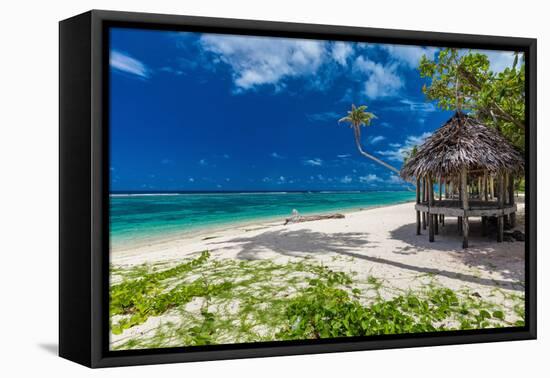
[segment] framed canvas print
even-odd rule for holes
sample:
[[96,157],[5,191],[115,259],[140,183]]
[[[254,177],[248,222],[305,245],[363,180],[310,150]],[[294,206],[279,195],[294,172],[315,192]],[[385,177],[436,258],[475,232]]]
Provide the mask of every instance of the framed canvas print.
[[532,39],[101,11],[92,11],[60,22],[60,356],[91,367],[144,364],[528,339],[536,338],[536,127],[536,41]]

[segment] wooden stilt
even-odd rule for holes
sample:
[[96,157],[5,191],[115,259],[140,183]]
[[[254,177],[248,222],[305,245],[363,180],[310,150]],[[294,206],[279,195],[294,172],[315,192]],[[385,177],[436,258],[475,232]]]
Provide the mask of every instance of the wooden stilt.
[[428,214],[429,226],[428,224],[429,236],[429,242],[434,242],[435,239],[434,234],[435,236],[434,229],[434,225],[433,216],[432,214]]
[[503,241],[504,223],[503,216],[498,216],[497,219],[497,242],[499,243]]
[[[434,181],[436,180],[433,177],[431,180],[431,191],[432,189],[431,205],[429,206],[435,206],[436,202],[435,197],[436,197]],[[436,214],[432,214],[433,217],[434,233],[436,236],[439,232],[438,227],[438,215]]]
[[[422,194],[423,202],[427,202],[427,192],[426,179],[425,176],[422,180],[422,184],[423,188]],[[427,226],[427,216],[426,212],[422,212],[422,229],[426,230]]]
[[[443,199],[442,194],[442,192],[443,180],[441,176],[439,179],[438,185],[439,197],[439,202],[441,203]],[[442,221],[442,214],[436,216],[437,223],[440,224]],[[436,233],[438,233],[438,226],[436,226]]]
[[468,237],[469,239],[469,221],[468,216],[464,216],[466,217],[463,217],[463,228],[462,232],[463,240],[463,247],[464,249],[468,248],[468,244],[469,242]]
[[[417,210],[416,213],[416,234],[419,235],[421,234],[420,213],[420,211]],[[419,204],[420,202],[420,179],[417,179],[416,186],[416,203]]]
[[482,216],[481,218],[482,224],[482,236],[486,236],[487,234],[487,218],[486,216]]
[[[510,176],[508,185],[509,197],[509,205],[513,207],[515,203],[514,190],[514,178],[511,174]],[[510,215],[510,225],[512,228],[516,226],[516,214],[517,213],[513,212]]]
[[[458,189],[458,198],[461,203],[463,196],[462,178],[460,176],[457,187]],[[458,230],[459,235],[462,235],[463,227],[462,217],[460,215],[457,220],[457,224]]]
[[488,188],[488,180],[487,173],[484,173],[484,179],[483,177],[484,183],[484,200],[487,201],[488,201],[489,197],[488,196],[489,193]]
[[[429,211],[428,215],[429,227],[429,242],[434,242],[435,239],[434,234],[434,216]],[[432,178],[429,174],[428,177],[428,184],[429,208],[431,208],[432,207],[434,203],[433,198],[433,182]]]
[[459,201],[462,202],[463,195],[465,190],[465,185],[463,189],[462,183],[462,179],[460,179],[458,186],[458,193]]
[[[509,176],[506,172],[503,176],[503,183],[504,187],[503,194],[503,203],[505,207],[509,202],[508,195],[508,184]],[[510,224],[510,220],[508,215],[504,215],[504,226],[509,228]]]
[[[504,205],[504,176],[500,175],[498,179],[498,200],[499,208],[503,209]],[[503,216],[498,216],[497,225],[498,223],[497,236],[497,242],[503,242],[504,222]]]
[[422,212],[422,229],[425,230],[426,230],[427,227],[426,212]]
[[477,198],[481,200],[482,197],[481,192],[482,194],[481,185],[481,176],[479,176],[477,181],[477,185],[476,190]]
[[463,248],[468,248],[469,224],[467,212],[469,208],[468,198],[467,183],[467,172],[464,167],[461,172],[461,186],[463,190],[462,206],[465,212],[462,222],[463,226],[462,225],[463,231]]

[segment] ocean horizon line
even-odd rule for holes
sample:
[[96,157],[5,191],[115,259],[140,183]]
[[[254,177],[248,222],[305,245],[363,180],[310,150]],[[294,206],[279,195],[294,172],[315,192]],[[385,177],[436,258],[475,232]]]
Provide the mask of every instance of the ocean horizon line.
[[157,195],[159,196],[182,195],[205,194],[305,194],[309,193],[314,194],[337,194],[370,193],[393,192],[406,192],[409,190],[401,189],[397,189],[393,190],[389,189],[383,189],[379,190],[282,190],[278,191],[270,190],[229,190],[225,191],[215,190],[195,191],[177,190],[155,191],[137,191],[133,190],[125,191],[110,191],[108,195],[114,197],[121,196],[153,196]]

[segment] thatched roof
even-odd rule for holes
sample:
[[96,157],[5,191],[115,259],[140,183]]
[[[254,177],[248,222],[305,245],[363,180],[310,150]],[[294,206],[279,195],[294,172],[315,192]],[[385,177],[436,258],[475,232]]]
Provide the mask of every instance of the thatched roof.
[[437,130],[417,149],[417,153],[406,162],[400,172],[402,177],[406,179],[417,178],[430,174],[434,177],[449,177],[457,175],[464,167],[469,171],[474,171],[478,172],[487,171],[491,173],[503,172],[518,173],[522,172],[524,168],[524,159],[520,151],[510,144],[497,130],[486,126],[476,119],[466,114],[456,112],[443,126]]

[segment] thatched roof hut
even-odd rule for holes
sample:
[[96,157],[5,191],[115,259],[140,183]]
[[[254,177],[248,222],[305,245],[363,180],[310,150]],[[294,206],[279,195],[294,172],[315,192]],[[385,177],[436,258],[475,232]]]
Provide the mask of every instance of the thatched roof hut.
[[[434,241],[434,234],[438,234],[438,224],[444,224],[445,216],[458,216],[458,227],[464,238],[463,245],[465,249],[468,245],[469,217],[481,217],[484,228],[488,217],[497,217],[498,223],[497,241],[502,241],[504,221],[512,225],[515,221],[515,213],[513,177],[521,174],[524,169],[524,159],[521,152],[507,141],[497,130],[484,125],[474,117],[458,111],[440,128],[433,133],[422,145],[417,147],[416,153],[407,160],[400,173],[403,178],[409,180],[417,180],[417,234],[420,234],[420,219],[422,214],[424,230],[428,219],[430,241]],[[439,185],[439,199],[434,201],[434,183]],[[445,199],[442,195],[443,186],[445,190]]]
[[435,178],[448,177],[459,175],[462,169],[466,168],[470,174],[478,173],[482,175],[486,173],[495,174],[506,172],[514,174],[522,174],[524,167],[524,159],[521,153],[513,146],[495,129],[485,126],[476,119],[466,114],[456,112],[443,126],[437,130],[417,149],[417,153],[408,160],[401,170],[401,176],[406,179],[410,179],[430,175]]

